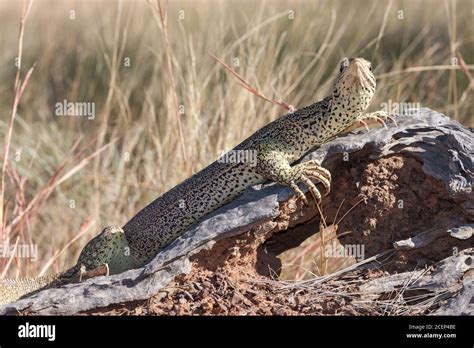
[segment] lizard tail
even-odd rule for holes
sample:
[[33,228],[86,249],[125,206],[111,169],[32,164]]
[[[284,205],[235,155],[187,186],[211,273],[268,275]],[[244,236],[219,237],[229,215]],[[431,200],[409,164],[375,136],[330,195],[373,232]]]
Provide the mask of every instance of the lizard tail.
[[[10,303],[32,294],[41,290],[60,286],[64,284],[78,282],[82,275],[81,270],[81,266],[76,265],[71,268],[63,272],[53,274],[44,276],[40,276],[32,278],[12,279],[4,279],[0,280],[0,305]],[[91,277],[96,275],[96,270],[86,273],[86,278],[90,276]],[[101,267],[96,269],[101,271],[102,271]]]
[[11,279],[6,279],[0,280],[0,305],[10,303],[22,298],[24,296],[45,288],[53,286],[59,274],[54,274],[54,275],[35,277],[37,278]]

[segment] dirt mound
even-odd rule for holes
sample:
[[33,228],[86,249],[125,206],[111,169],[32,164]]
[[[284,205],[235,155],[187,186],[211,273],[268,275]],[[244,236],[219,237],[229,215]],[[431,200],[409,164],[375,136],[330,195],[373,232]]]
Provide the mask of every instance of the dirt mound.
[[[303,286],[302,280],[333,272],[354,262],[354,255],[331,256],[321,250],[329,244],[327,237],[323,243],[319,232],[323,223],[313,200],[307,208],[293,198],[281,204],[281,215],[274,221],[266,223],[243,234],[216,242],[210,250],[203,250],[192,257],[192,272],[178,277],[162,291],[150,299],[88,312],[96,314],[157,315],[233,315],[362,314],[383,314],[385,309],[375,303],[368,304],[359,292],[361,285],[379,277],[421,269],[430,271],[429,267],[452,255],[453,251],[466,249],[472,246],[471,240],[460,241],[445,234],[425,247],[407,251],[395,251],[376,268],[359,269],[331,279],[312,288]],[[442,184],[424,173],[421,162],[399,153],[372,161],[364,150],[351,155],[350,162],[342,155],[325,164],[333,173],[332,193],[325,198],[321,209],[327,225],[328,237],[338,234],[338,247],[353,246],[359,247],[365,259],[393,248],[394,242],[412,237],[423,231],[453,227],[453,220],[460,224],[468,222],[459,220],[463,215],[458,204],[450,198]],[[410,306],[409,298],[405,298],[405,311],[413,314],[428,313],[437,308],[437,304],[423,307]],[[336,226],[331,223],[352,209]],[[287,282],[295,279],[301,282]]]

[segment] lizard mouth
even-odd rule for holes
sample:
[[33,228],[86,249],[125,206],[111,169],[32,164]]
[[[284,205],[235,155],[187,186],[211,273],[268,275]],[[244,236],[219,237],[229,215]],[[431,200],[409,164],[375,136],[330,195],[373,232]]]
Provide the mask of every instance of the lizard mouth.
[[375,89],[375,79],[372,73],[369,69],[367,65],[363,62],[356,59],[354,65],[353,63],[354,69],[354,81],[358,86],[359,87],[363,87],[364,89],[373,90]]

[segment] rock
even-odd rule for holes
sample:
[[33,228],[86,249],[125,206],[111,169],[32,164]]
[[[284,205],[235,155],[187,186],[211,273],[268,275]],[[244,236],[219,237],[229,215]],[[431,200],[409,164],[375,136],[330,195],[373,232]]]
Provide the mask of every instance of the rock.
[[[93,278],[78,284],[72,284],[56,289],[48,289],[11,304],[0,306],[0,315],[11,314],[69,315],[124,302],[146,299],[158,293],[178,275],[190,273],[191,269],[190,257],[202,250],[211,248],[217,241],[253,230],[263,234],[270,233],[293,226],[303,221],[304,214],[297,214],[287,220],[282,220],[280,206],[292,197],[291,189],[272,183],[266,183],[250,188],[236,200],[214,212],[200,223],[194,226],[172,243],[143,268],[132,270],[113,276]],[[324,165],[331,170],[337,169],[337,160],[343,154],[355,155],[363,151],[371,160],[394,154],[404,154],[422,163],[422,170],[426,175],[435,179],[444,187],[450,199],[457,204],[456,216],[452,216],[451,235],[457,238],[470,238],[472,234],[472,224],[469,231],[466,226],[460,226],[457,221],[474,221],[474,193],[472,193],[474,152],[474,143],[472,131],[443,115],[428,109],[420,109],[408,116],[400,115],[396,117],[398,126],[389,125],[389,129],[379,128],[366,132],[352,133],[336,138],[303,158],[302,161],[313,159],[324,161]],[[463,295],[466,291],[472,293],[472,283],[468,283],[454,300],[446,307],[446,311],[469,302],[468,295]],[[358,171],[351,171],[353,176],[359,175]],[[293,211],[300,209],[294,204]],[[176,307],[176,312],[182,310]]]
[[439,308],[439,309],[432,314],[437,315],[450,315],[448,316],[457,315],[464,315],[474,316],[474,301],[473,297],[474,291],[474,281],[473,277],[463,280],[463,285],[461,290],[444,305]]
[[448,231],[452,237],[462,240],[468,239],[472,237],[474,230],[474,224],[468,224],[470,225],[465,225],[458,227],[453,228],[449,230]]
[[[434,265],[434,271],[428,274],[424,269],[385,276],[369,281],[359,288],[362,292],[370,294],[388,294],[403,288],[404,291],[411,290],[419,290],[430,291],[434,293],[450,291],[456,292],[462,287],[467,278],[472,281],[472,277],[464,277],[473,269],[474,263],[472,262],[474,255],[474,248],[470,248],[455,256],[448,257]],[[474,315],[473,311],[470,315]]]
[[451,229],[444,227],[433,229],[428,230],[420,233],[408,239],[398,241],[394,243],[395,249],[400,250],[408,250],[420,248],[426,246],[435,240],[445,236],[448,232],[451,237],[456,238],[462,240],[469,239],[472,235],[473,228],[471,224],[455,227]]

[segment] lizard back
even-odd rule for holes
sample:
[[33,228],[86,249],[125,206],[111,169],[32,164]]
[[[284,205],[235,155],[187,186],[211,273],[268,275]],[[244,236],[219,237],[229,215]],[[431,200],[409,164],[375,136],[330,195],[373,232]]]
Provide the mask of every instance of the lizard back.
[[[198,222],[208,214],[229,202],[244,192],[250,186],[263,182],[265,178],[258,174],[250,164],[245,162],[231,163],[217,160],[159,197],[153,201],[134,216],[123,228],[132,254],[139,263],[144,264],[156,255],[158,251],[165,247],[194,224]],[[261,128],[228,152],[243,151],[257,151],[262,144],[278,144],[288,149],[288,161],[293,162],[317,145],[317,141],[309,136],[310,130],[310,120],[316,116],[321,118],[329,105],[326,99],[281,117]],[[308,123],[307,132],[303,130]]]

